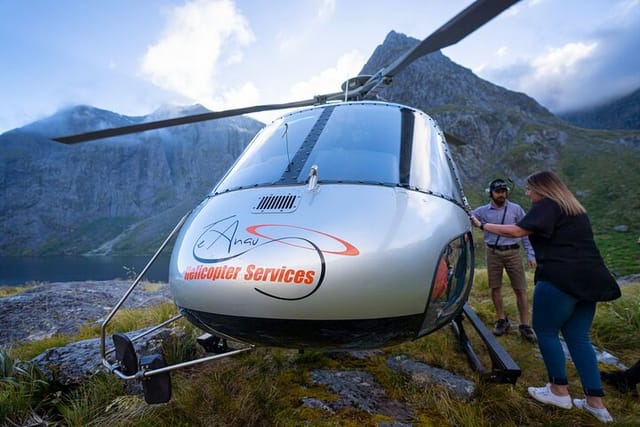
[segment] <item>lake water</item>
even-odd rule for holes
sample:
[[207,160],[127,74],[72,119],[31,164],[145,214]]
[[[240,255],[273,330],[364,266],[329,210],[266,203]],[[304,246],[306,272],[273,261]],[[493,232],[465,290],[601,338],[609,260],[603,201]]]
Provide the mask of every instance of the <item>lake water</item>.
[[[150,256],[62,256],[40,257],[0,257],[0,285],[17,285],[24,284],[30,281],[51,282],[60,282],[94,280],[132,279],[142,271],[151,258]],[[170,255],[161,255],[155,262],[147,273],[146,278],[151,281],[168,282],[168,272]]]

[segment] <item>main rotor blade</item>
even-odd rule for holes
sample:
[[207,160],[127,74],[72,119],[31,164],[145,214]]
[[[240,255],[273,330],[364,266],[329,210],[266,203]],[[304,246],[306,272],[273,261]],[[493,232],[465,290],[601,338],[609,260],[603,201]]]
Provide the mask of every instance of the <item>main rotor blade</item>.
[[383,70],[382,74],[387,77],[392,77],[412,62],[425,55],[444,48],[456,43],[473,32],[511,6],[519,0],[478,0],[465,9],[438,29],[405,55]]
[[[519,0],[477,0],[393,63],[379,71],[365,83],[348,94],[350,99],[363,99],[372,90],[383,82],[388,81],[400,71],[418,58],[456,43],[486,23]],[[317,96],[313,99],[302,101],[279,104],[270,104],[206,113],[150,122],[116,128],[107,129],[75,135],[53,138],[59,142],[69,144],[122,135],[156,129],[257,112],[308,106],[334,100],[339,100],[343,97],[343,93],[339,92],[327,95]]]
[[293,108],[298,108],[313,105],[322,102],[327,99],[332,99],[341,94],[337,93],[308,100],[278,104],[270,104],[247,107],[214,112],[204,113],[175,118],[148,122],[132,125],[89,132],[81,134],[52,138],[56,141],[67,144],[70,144],[134,133],[150,130],[181,125],[222,118],[231,117],[244,114],[266,111]]
[[473,32],[511,6],[519,0],[477,0],[446,23],[401,57],[388,66],[379,71],[357,91],[356,95],[366,96],[368,92],[385,80],[391,78],[418,58],[454,44]]

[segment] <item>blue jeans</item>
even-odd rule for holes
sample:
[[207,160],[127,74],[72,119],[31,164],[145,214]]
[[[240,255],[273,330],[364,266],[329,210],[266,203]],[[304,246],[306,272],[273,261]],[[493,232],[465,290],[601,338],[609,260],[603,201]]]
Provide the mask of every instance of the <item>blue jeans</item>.
[[577,299],[555,287],[551,282],[539,281],[534,288],[532,315],[532,326],[538,338],[538,343],[547,371],[551,384],[567,385],[566,360],[558,334],[561,330],[574,364],[580,377],[584,391],[586,396],[604,396],[601,384],[598,366],[595,351],[590,341],[589,332],[595,313],[596,303]]

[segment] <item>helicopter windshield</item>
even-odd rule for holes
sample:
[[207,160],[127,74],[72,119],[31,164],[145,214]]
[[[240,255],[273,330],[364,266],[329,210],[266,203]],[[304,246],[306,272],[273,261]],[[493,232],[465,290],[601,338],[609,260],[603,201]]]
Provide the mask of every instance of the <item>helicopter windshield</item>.
[[411,187],[418,190],[442,195],[460,201],[461,197],[454,180],[453,166],[444,143],[432,119],[420,112],[400,105],[371,102],[332,104],[292,113],[277,120],[261,131],[243,155],[215,189],[216,193],[251,187],[273,185],[301,185],[307,183],[312,165],[317,166],[318,183],[360,183]]
[[216,193],[242,188],[277,184],[285,171],[290,168],[291,160],[302,144],[321,114],[322,109],[310,109],[291,116],[286,116],[275,121],[265,128],[257,135],[244,153],[215,189]]
[[399,159],[401,139],[401,117],[398,110],[391,112],[385,108],[373,108],[366,104],[355,104],[348,108],[336,108],[331,115],[296,179],[297,183],[305,183],[309,175],[310,168],[315,164],[318,168],[318,182],[350,182],[381,183],[395,185],[399,184]]

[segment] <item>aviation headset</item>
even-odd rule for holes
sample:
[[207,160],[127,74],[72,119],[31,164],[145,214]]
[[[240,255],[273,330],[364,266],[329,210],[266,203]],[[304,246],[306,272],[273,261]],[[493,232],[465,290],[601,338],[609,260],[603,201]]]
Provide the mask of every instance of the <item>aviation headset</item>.
[[490,182],[485,190],[486,194],[490,196],[493,191],[500,189],[506,189],[507,193],[507,195],[509,194],[511,190],[508,186],[506,181],[500,178],[496,178],[498,179],[495,179]]

